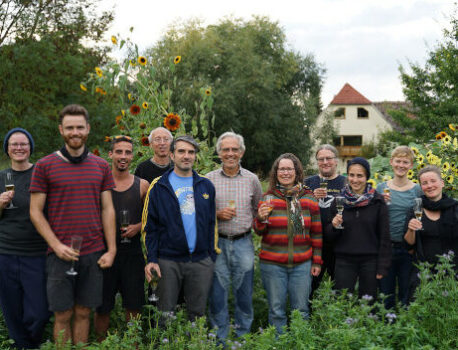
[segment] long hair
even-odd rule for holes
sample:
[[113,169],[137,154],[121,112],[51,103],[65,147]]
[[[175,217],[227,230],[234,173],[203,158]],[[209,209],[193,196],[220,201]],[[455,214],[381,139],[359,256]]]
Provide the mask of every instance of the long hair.
[[277,179],[277,175],[279,164],[282,159],[288,159],[292,161],[295,169],[295,183],[302,183],[304,179],[303,167],[299,159],[294,154],[290,153],[284,153],[277,158],[274,162],[271,169],[269,177],[269,190],[275,189],[278,182]]

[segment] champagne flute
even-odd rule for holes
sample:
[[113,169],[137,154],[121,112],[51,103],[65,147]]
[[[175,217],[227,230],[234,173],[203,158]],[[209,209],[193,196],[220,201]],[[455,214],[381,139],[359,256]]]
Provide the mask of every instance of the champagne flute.
[[[390,194],[390,189],[387,185],[383,190],[384,193],[386,194]],[[391,200],[385,200],[386,205],[391,205]]]
[[266,195],[264,199],[265,204],[267,207],[269,211],[269,213],[267,217],[262,223],[269,223],[269,219],[268,218],[270,215],[274,207],[273,199],[276,198],[272,195]]
[[[414,201],[414,212],[416,219],[420,221],[421,223],[423,210],[422,199],[420,198],[415,198]],[[421,230],[423,230],[423,228],[418,229]]]
[[[228,207],[235,210],[236,208],[236,201],[232,199],[228,201]],[[234,223],[237,222],[237,218],[235,216],[231,219]]]
[[[13,176],[12,172],[8,171],[5,175],[5,189],[7,192],[16,190],[15,189],[15,187],[14,183]],[[17,207],[13,205],[13,201],[11,200],[9,204],[5,209],[12,209],[17,208]]]
[[[120,211],[120,220],[121,230],[120,228],[121,233],[125,233],[126,232],[130,222],[129,211],[124,209]],[[131,240],[127,237],[123,237],[120,242],[121,243],[131,243]]]
[[[83,239],[83,237],[75,235],[71,237],[71,248],[78,253],[80,252],[81,247]],[[70,270],[67,270],[66,273],[68,275],[74,276],[78,274],[78,272],[74,269],[74,265],[75,261],[73,259],[72,262]]]
[[[341,196],[336,196],[335,198],[336,202],[336,206],[338,214],[341,215],[343,214],[344,208],[345,197]],[[340,224],[335,228],[338,229],[344,229],[344,227]]]
[[155,269],[153,267],[150,271],[152,275],[152,278],[150,283],[151,285],[151,293],[148,297],[148,300],[151,302],[156,302],[160,299],[159,298],[156,293],[160,277],[159,279],[159,277]]
[[325,197],[327,197],[327,190],[328,182],[325,178],[321,178],[320,176],[320,188],[325,190],[326,192]]

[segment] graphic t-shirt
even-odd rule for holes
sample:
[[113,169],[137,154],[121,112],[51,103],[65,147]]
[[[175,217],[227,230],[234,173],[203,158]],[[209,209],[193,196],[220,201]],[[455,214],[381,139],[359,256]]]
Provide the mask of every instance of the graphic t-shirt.
[[193,185],[193,177],[179,177],[173,170],[169,175],[169,181],[174,191],[179,203],[180,207],[181,216],[183,223],[187,241],[190,253],[193,253],[196,245],[196,222],[195,207]]

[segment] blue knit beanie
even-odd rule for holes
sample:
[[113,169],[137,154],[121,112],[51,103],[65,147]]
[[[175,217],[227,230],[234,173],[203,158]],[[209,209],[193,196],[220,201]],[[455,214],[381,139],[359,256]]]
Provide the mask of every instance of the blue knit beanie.
[[370,166],[368,162],[365,158],[361,157],[355,157],[347,163],[347,175],[350,166],[356,164],[360,165],[365,169],[366,173],[367,179],[369,179],[371,175],[370,170]]
[[34,141],[32,135],[26,130],[22,128],[18,127],[10,130],[9,130],[4,139],[3,146],[3,148],[5,153],[9,158],[8,151],[8,143],[9,139],[13,133],[20,132],[24,134],[25,134],[29,141],[30,147],[30,154],[32,154],[34,149]]

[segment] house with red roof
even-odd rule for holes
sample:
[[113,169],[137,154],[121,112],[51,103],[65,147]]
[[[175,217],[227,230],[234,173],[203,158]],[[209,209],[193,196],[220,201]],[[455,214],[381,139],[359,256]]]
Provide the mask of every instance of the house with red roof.
[[350,85],[346,83],[323,112],[318,119],[318,125],[325,114],[330,115],[334,120],[334,127],[337,134],[333,141],[339,152],[340,160],[339,168],[342,172],[346,172],[346,165],[347,161],[360,154],[362,145],[366,144],[373,141],[377,141],[379,133],[399,128],[387,112],[390,109],[398,109],[405,105],[405,102],[372,102]]

